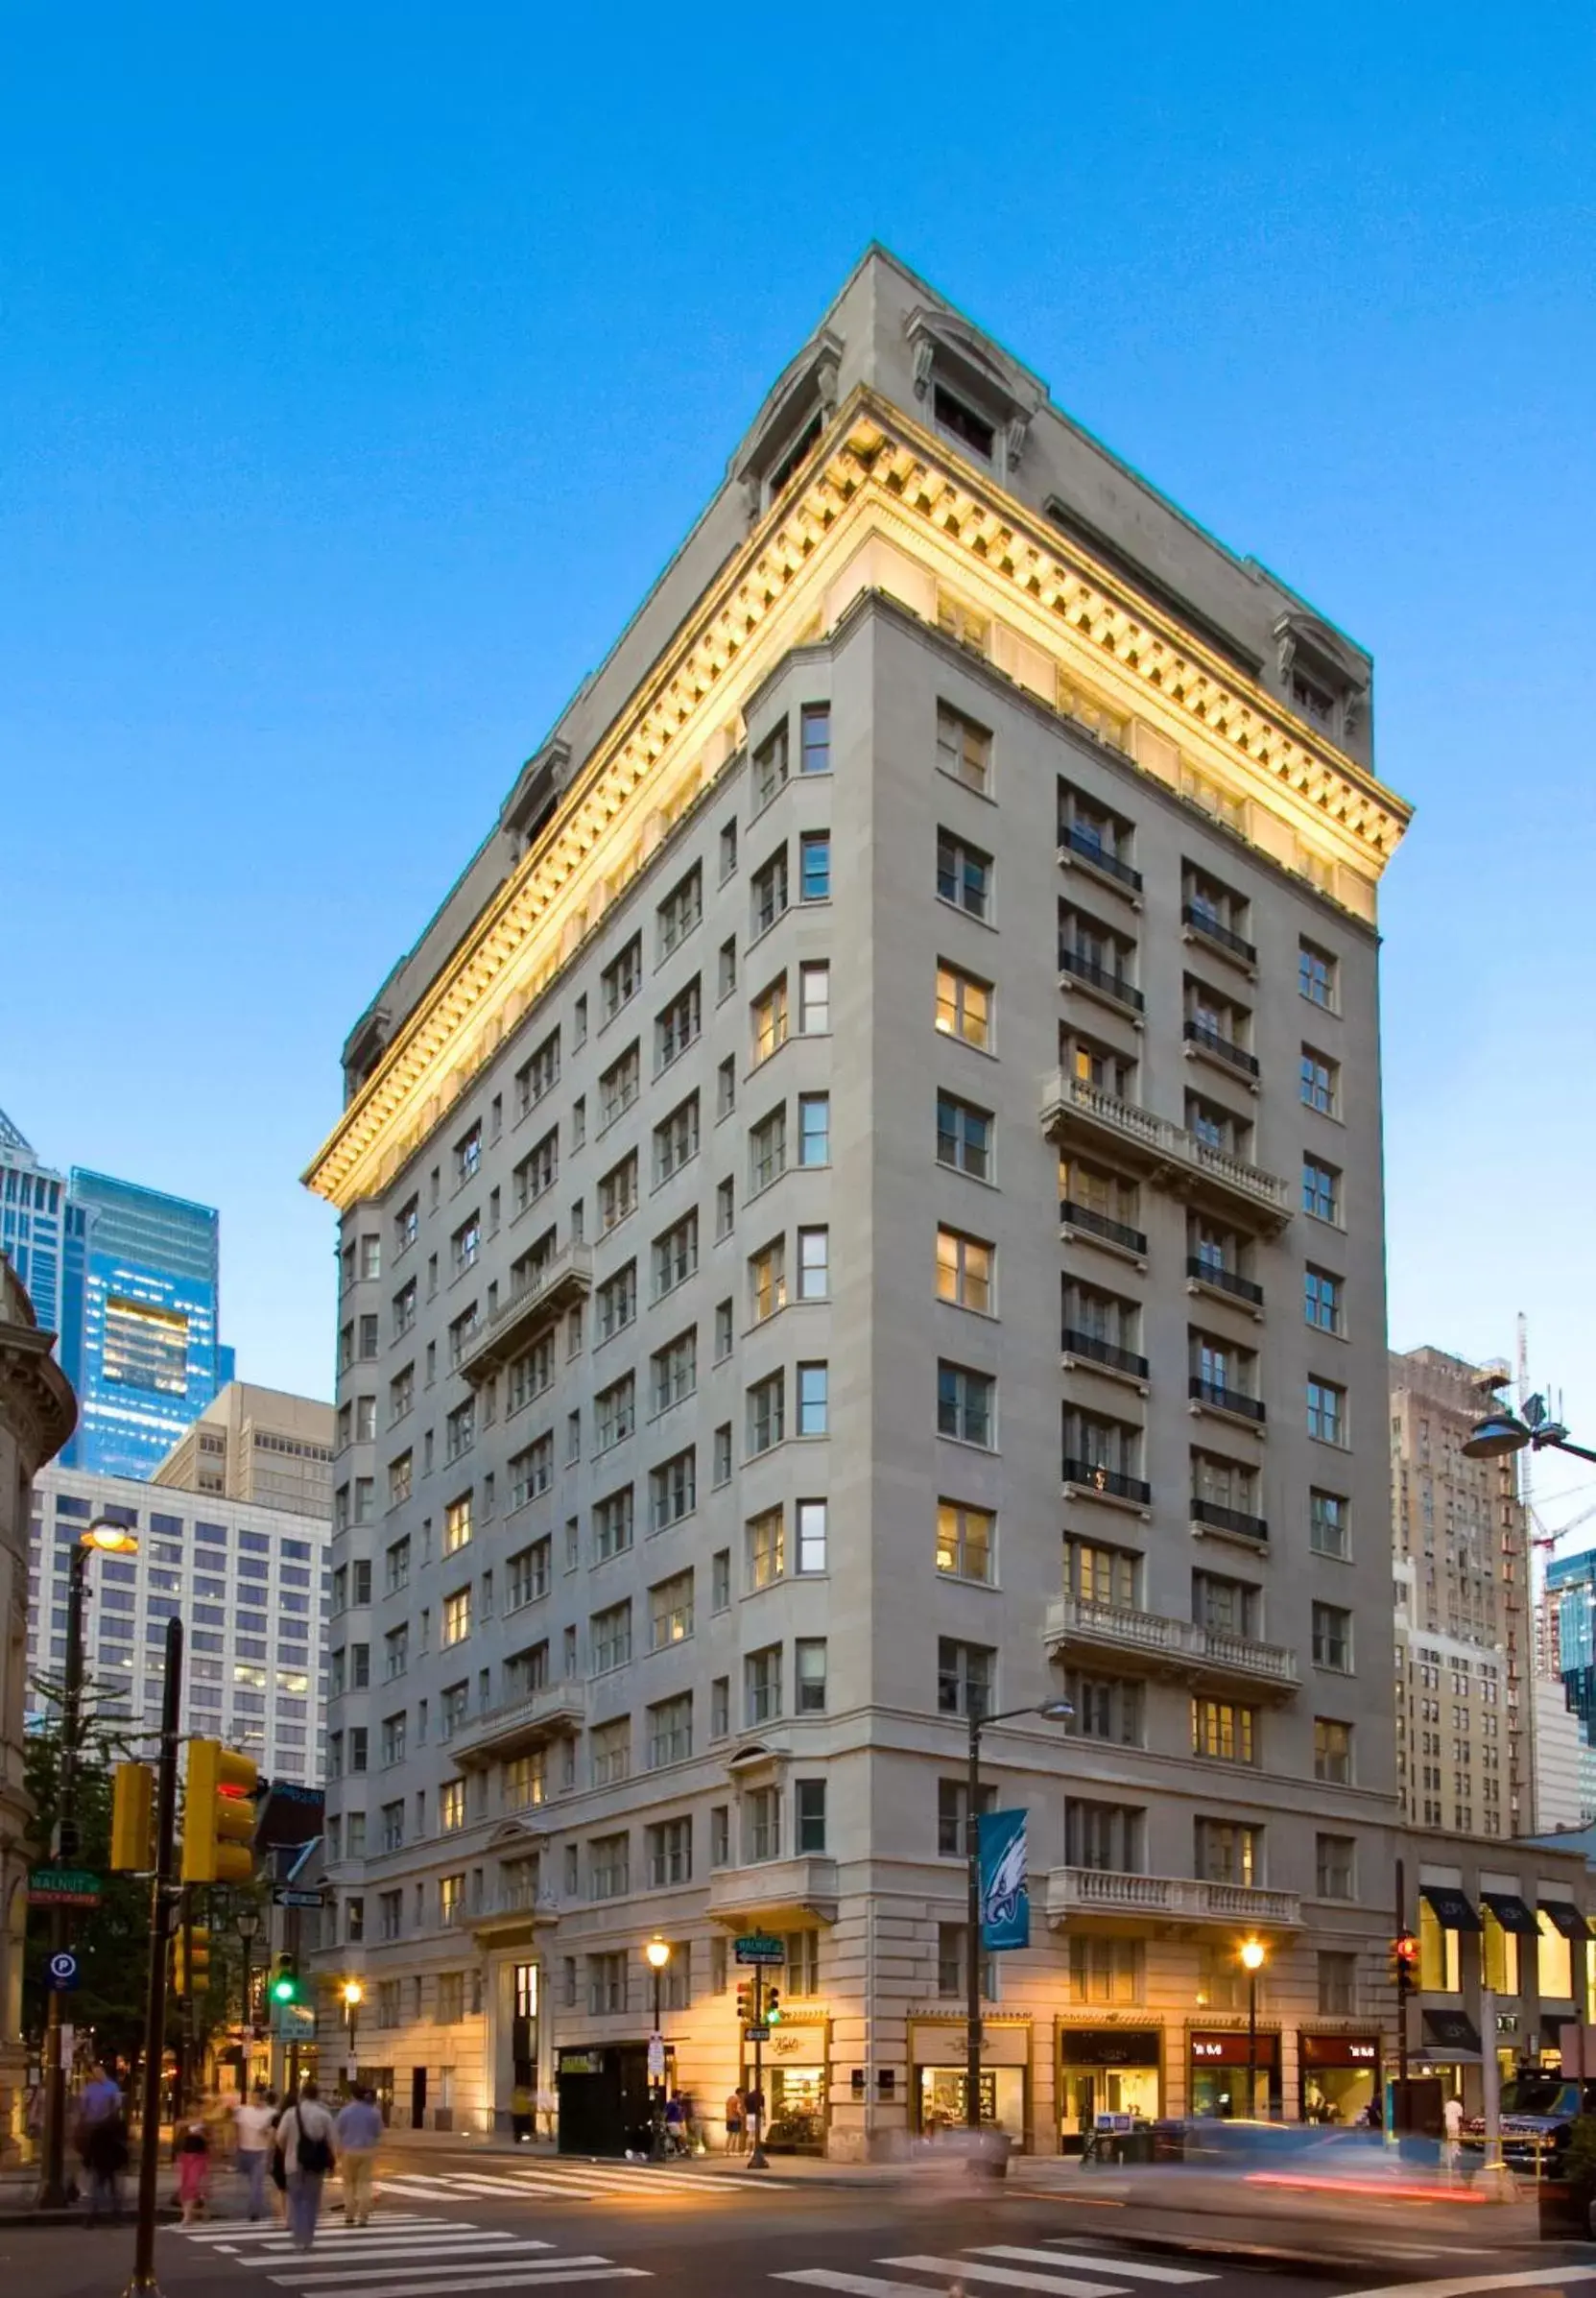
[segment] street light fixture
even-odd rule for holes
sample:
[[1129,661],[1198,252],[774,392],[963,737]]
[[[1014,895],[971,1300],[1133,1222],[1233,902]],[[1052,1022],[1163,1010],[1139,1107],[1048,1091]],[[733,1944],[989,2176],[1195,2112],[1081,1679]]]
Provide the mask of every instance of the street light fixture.
[[351,2078],[355,2071],[356,2040],[359,2008],[364,1999],[364,1990],[360,1981],[352,1977],[343,1982],[342,1993],[347,2034],[347,2053]]
[[672,1945],[656,1935],[645,1945],[644,1953],[652,1974],[652,2026],[650,2051],[659,2069],[657,2076],[651,2071],[650,2093],[654,2149],[658,2152],[661,2141],[664,2096],[663,2042],[661,2027],[661,1994],[663,1974],[672,1959]]
[[989,1715],[981,1713],[977,1704],[969,1707],[966,1805],[966,1950],[965,2129],[977,2133],[981,2126],[981,1907],[978,1820],[981,1795],[980,1767],[981,1734],[988,1726],[1023,1717],[1037,1717],[1051,1721],[1066,1722],[1075,1713],[1072,1702],[1058,1697]]
[[1250,2119],[1256,2115],[1257,2009],[1257,1975],[1266,1961],[1267,1951],[1262,1942],[1254,1937],[1244,1942],[1239,1949],[1239,1958],[1248,1975],[1248,2094],[1247,2112]]
[[[82,1532],[69,1557],[66,1639],[61,1699],[61,1741],[58,1811],[52,1849],[57,1865],[70,1865],[78,1856],[77,1781],[83,1676],[83,1624],[87,1566],[95,1552],[124,1556],[138,1551],[138,1536],[132,1529],[105,1516],[92,1520]],[[65,2072],[61,2057],[61,1994],[53,1988],[48,1997],[45,2046],[45,2111],[42,2173],[37,2207],[46,2210],[64,2209],[67,2202],[64,2178]],[[50,1943],[52,1954],[65,1951],[71,1943],[70,1910],[59,1903],[51,1909]]]
[[244,2066],[246,2094],[248,2093],[251,2045],[253,2033],[250,1954],[252,1941],[259,1931],[261,1919],[259,1908],[245,1903],[234,1913],[234,1927],[242,1946],[242,2021],[245,2057]]
[[1504,1404],[1497,1403],[1472,1429],[1461,1448],[1464,1456],[1476,1460],[1507,1457],[1528,1448],[1538,1450],[1549,1447],[1589,1461],[1596,1461],[1596,1451],[1570,1440],[1565,1424],[1548,1417],[1543,1399],[1537,1396],[1528,1400],[1522,1418]]

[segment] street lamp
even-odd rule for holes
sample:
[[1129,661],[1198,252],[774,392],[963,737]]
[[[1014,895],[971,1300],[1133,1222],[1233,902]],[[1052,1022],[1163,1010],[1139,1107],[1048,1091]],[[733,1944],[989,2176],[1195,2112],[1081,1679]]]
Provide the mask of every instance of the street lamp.
[[661,1994],[663,1974],[671,1959],[673,1951],[671,1944],[656,1936],[646,1944],[644,1953],[652,1974],[652,2030],[649,2048],[651,2059],[659,2068],[657,2076],[651,2071],[651,2117],[655,2151],[658,2153],[663,2121],[664,2087],[663,2043],[661,2027]]
[[1256,2116],[1257,2019],[1257,1975],[1265,1963],[1267,1951],[1262,1943],[1254,1937],[1244,1942],[1239,1949],[1239,1958],[1248,1975],[1248,2115],[1250,2118]]
[[250,1955],[251,1942],[258,1932],[261,1919],[259,1909],[248,1903],[238,1906],[234,1918],[234,1926],[242,1946],[242,2023],[244,2034],[245,2088],[248,2094],[254,2028],[252,2015]]
[[[69,1865],[79,1855],[76,1797],[83,1668],[83,1625],[87,1566],[94,1553],[133,1554],[139,1545],[135,1531],[103,1516],[92,1520],[81,1534],[69,1557],[66,1643],[61,1698],[61,1744],[58,1811],[52,1849],[57,1865]],[[61,2056],[61,1995],[53,1987],[48,1997],[45,2046],[45,2112],[42,2176],[37,2201],[40,2210],[66,2208],[64,2174],[65,2072]],[[58,1903],[51,1909],[50,1941],[52,1955],[65,1951],[70,1942],[69,1909]]]
[[351,2080],[355,2072],[356,2044],[359,2007],[363,1999],[364,1992],[361,1982],[352,1976],[344,1983],[342,1993],[347,2034],[347,2055]]
[[989,1725],[1031,1715],[1053,1721],[1067,1721],[1075,1712],[1069,1700],[1058,1697],[987,1716],[980,1712],[978,1698],[968,1708],[966,1842],[966,1948],[965,2127],[977,2133],[981,2125],[980,2092],[981,2065],[981,1907],[978,1820],[981,1794],[980,1766],[981,1733]]
[[1527,1401],[1522,1419],[1504,1404],[1498,1403],[1475,1425],[1460,1449],[1466,1458],[1483,1459],[1507,1457],[1528,1448],[1538,1450],[1550,1447],[1588,1461],[1596,1461],[1596,1451],[1571,1441],[1565,1425],[1548,1416],[1543,1399],[1537,1395]]

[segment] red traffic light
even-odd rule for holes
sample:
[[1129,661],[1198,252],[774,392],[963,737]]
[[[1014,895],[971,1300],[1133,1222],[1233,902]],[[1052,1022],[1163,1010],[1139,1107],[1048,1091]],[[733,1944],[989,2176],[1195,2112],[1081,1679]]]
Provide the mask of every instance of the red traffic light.
[[1392,1942],[1392,1952],[1399,1971],[1410,1974],[1417,1964],[1419,1953],[1419,1942],[1412,1932],[1404,1931]]

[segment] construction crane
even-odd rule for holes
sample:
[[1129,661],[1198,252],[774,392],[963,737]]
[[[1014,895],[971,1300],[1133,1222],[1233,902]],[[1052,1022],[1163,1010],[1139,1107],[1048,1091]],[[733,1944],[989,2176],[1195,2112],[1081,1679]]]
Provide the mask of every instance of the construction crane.
[[1550,1550],[1566,1536],[1596,1517],[1596,1502],[1583,1510],[1561,1526],[1550,1531],[1544,1528],[1537,1511],[1532,1508],[1527,1511],[1537,1529],[1530,1544],[1536,1549]]

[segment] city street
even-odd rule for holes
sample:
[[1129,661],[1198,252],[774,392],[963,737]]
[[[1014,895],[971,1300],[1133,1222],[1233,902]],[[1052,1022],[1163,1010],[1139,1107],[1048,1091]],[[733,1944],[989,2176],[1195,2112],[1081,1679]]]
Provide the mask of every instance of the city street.
[[[884,2185],[831,2183],[800,2173],[784,2182],[724,2169],[427,2155],[426,2166],[394,2148],[386,2166],[379,2206],[369,2228],[345,2228],[335,2184],[311,2256],[294,2254],[279,2228],[218,2216],[190,2228],[162,2224],[155,2266],[163,2290],[294,2298],[443,2298],[646,2279],[698,2292],[838,2292],[842,2298],[941,2298],[957,2285],[967,2298],[1004,2298],[1007,2293],[1073,2298],[1321,2298],[1401,2288],[1405,2298],[1448,2298],[1513,2289],[1578,2292],[1596,2278],[1596,2265],[1554,2245],[1543,2252],[1449,2241],[1368,2240],[1361,2264],[1336,2267],[1322,2252],[1292,2256],[1278,2224],[1269,2230],[1274,2256],[1225,2254],[1231,2235],[1207,2221],[1201,2238],[1211,2249],[1167,2247],[1183,2234],[1173,2222],[1138,2240],[1113,2205],[1042,2195],[1021,2184],[978,2195],[917,2176]],[[8,2276],[38,2298],[82,2298],[121,2289],[132,2256],[131,2229],[11,2232],[0,2252]],[[228,2181],[218,2203],[232,2208]]]

